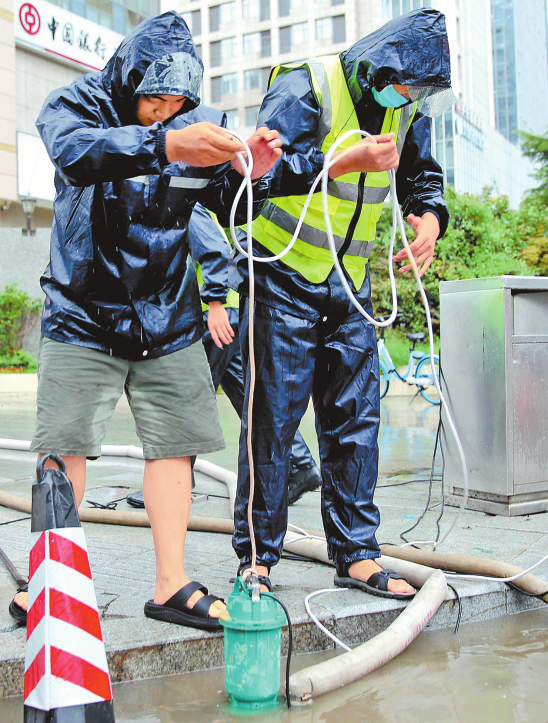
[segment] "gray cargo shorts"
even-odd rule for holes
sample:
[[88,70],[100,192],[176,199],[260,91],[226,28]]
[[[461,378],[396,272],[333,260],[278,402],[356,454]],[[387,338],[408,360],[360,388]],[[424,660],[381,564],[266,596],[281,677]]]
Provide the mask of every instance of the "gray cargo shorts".
[[38,364],[37,415],[31,450],[44,454],[51,453],[68,456],[99,457],[101,445],[118,400],[124,392],[127,397],[146,459],[160,459],[205,454],[225,448],[208,361],[201,341],[167,355],[156,358],[131,361],[111,356],[106,353],[85,347],[41,338]]

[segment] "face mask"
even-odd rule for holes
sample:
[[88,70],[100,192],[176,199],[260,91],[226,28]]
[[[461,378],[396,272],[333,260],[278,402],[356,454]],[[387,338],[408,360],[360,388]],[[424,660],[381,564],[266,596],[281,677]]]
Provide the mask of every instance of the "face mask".
[[403,96],[392,86],[388,86],[379,91],[374,88],[372,90],[373,95],[377,103],[383,107],[392,108],[397,108],[407,104],[411,101]]

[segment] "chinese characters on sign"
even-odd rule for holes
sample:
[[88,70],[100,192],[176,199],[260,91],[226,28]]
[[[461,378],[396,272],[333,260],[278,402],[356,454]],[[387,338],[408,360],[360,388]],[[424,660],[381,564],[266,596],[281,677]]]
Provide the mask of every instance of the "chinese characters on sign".
[[16,39],[24,44],[34,46],[44,51],[81,64],[93,69],[102,69],[121,41],[123,36],[111,30],[42,0],[20,3],[18,14],[19,21],[16,25],[15,31]]

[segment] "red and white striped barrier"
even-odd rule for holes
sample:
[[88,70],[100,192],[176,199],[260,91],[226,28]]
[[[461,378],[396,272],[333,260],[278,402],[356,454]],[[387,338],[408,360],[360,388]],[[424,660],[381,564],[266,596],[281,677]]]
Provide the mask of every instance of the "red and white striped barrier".
[[75,705],[82,705],[113,699],[97,607],[95,592],[89,565],[83,528],[64,528],[42,532],[32,549],[30,557],[29,604],[27,623],[27,642],[25,658],[25,705],[44,710]]
[[82,721],[89,723],[114,723],[111,684],[84,532],[80,527],[70,483],[65,474],[65,466],[61,458],[51,455],[60,469],[44,468],[44,460],[40,460],[37,471],[37,480],[33,487],[32,542],[29,567],[29,592],[24,687],[25,723]]

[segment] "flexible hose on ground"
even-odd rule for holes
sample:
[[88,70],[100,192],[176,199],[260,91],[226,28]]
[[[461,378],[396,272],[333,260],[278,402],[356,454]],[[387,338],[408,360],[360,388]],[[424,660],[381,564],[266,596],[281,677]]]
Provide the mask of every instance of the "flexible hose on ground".
[[[326,564],[333,565],[332,561],[328,557],[326,540],[319,537],[296,533],[288,530],[285,535],[283,547],[285,551],[313,559]],[[375,560],[384,569],[389,568],[406,578],[413,587],[418,588],[422,587],[431,574],[431,568],[405,560],[399,560],[393,557],[388,558],[382,555]]]
[[[429,551],[412,548],[404,548],[387,545],[381,545],[382,554],[396,559],[411,561],[429,567],[459,573],[464,573],[483,576],[506,578],[519,574],[524,569],[508,563],[465,555]],[[526,573],[514,581],[514,585],[529,594],[539,596],[544,602],[548,603],[547,582],[531,573]]]
[[[146,511],[138,512],[100,509],[80,507],[78,512],[80,521],[104,524],[115,524],[131,526],[149,527],[150,525]],[[232,534],[234,529],[232,520],[221,518],[194,516],[189,517],[188,530],[215,532],[227,534]],[[0,505],[12,509],[31,514],[32,510],[32,500],[19,497],[0,490]]]
[[297,672],[289,678],[289,689],[291,697],[303,701],[328,693],[351,682],[358,680],[395,657],[409,645],[426,625],[446,597],[447,587],[443,573],[438,570],[430,573],[428,579],[415,597],[387,629],[365,643],[344,654]]
[[[237,478],[236,474],[207,460],[196,458],[194,465],[194,470],[225,484],[228,489],[230,512],[233,513],[236,492]],[[126,457],[143,460],[144,456],[142,448],[135,445],[101,445],[101,456]],[[0,438],[0,449],[7,449],[17,451],[30,451],[30,441],[13,439]],[[120,522],[117,524],[139,524],[128,522]],[[210,530],[214,531],[233,532],[228,530]],[[109,520],[105,520],[105,524],[112,524]],[[126,513],[130,514],[142,514],[140,513]],[[148,526],[148,521],[143,526]],[[198,529],[190,527],[188,529]]]
[[[403,576],[415,587],[421,587],[425,580],[425,574],[421,567],[432,568],[461,573],[504,578],[513,576],[523,571],[520,567],[507,563],[470,556],[421,550],[415,548],[381,545],[381,558],[378,562],[384,567],[390,567]],[[81,521],[105,524],[118,524],[148,527],[149,523],[146,512],[137,512],[88,508],[80,508],[79,513]],[[284,539],[284,550],[318,560],[325,563],[330,563],[327,553],[326,541],[323,537],[297,533],[288,530]],[[188,530],[213,532],[232,534],[234,529],[232,520],[224,518],[190,516]],[[514,585],[526,593],[540,597],[544,602],[548,603],[547,582],[531,573],[527,573],[514,581]],[[32,501],[0,490],[0,505],[30,514]],[[226,483],[231,497],[235,484],[235,474],[206,461],[198,460],[204,467],[203,472],[217,479],[219,470],[224,473],[221,480]],[[29,442],[0,439],[0,448],[28,450]]]

